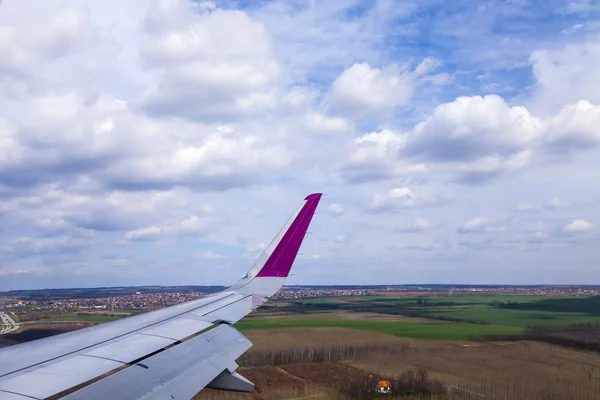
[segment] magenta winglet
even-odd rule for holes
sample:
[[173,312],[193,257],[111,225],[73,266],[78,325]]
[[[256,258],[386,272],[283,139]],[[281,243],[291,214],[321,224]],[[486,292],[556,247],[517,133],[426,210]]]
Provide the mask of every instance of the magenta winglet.
[[322,193],[314,193],[305,198],[306,202],[263,267],[255,277],[287,277],[303,240],[322,195]]

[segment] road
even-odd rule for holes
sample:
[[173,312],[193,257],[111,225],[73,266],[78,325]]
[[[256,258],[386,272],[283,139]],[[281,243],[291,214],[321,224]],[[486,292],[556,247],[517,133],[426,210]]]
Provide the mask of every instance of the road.
[[0,326],[0,334],[10,333],[11,332],[16,330],[20,327],[19,326],[8,314],[4,312],[0,312],[1,325]]

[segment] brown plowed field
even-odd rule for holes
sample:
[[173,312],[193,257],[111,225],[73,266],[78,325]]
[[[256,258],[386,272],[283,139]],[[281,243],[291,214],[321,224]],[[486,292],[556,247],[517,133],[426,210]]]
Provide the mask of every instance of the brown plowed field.
[[365,331],[346,328],[308,328],[289,328],[257,330],[250,330],[244,331],[244,335],[253,343],[253,349],[266,349],[292,347],[301,347],[335,345],[341,344],[356,345],[386,343],[392,344],[397,343],[413,343],[414,340],[371,331]]
[[[239,372],[255,383],[257,390],[252,394],[230,393],[204,390],[195,399],[263,399],[340,399],[345,398],[334,390],[370,375],[397,376],[405,371],[422,368],[428,371],[430,378],[444,384],[451,394],[451,399],[544,400],[598,400],[600,391],[600,355],[592,352],[568,349],[548,344],[533,342],[451,344],[439,341],[426,341],[414,340],[409,350],[396,354],[378,351],[368,353],[362,358],[338,362],[278,365],[265,367],[239,368]],[[291,349],[336,346],[347,344],[369,346],[378,343],[406,343],[406,340],[372,332],[335,328],[287,328],[282,330],[248,331],[244,332],[256,345],[251,351],[284,351]]]
[[291,374],[304,380],[305,381],[331,388],[343,387],[351,384],[352,382],[365,376],[365,372],[351,366],[338,363],[322,363],[318,364],[294,364],[280,367]]
[[321,388],[311,382],[308,382],[291,374],[285,370],[278,367],[271,366],[263,367],[239,368],[237,372],[251,381],[255,384],[255,393],[236,393],[205,389],[196,396],[194,400],[238,400],[258,399],[265,400],[305,398],[322,399],[330,398],[325,388]]

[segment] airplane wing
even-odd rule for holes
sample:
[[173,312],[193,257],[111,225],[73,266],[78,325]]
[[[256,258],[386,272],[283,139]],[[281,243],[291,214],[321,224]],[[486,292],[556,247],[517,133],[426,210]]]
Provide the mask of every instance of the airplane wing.
[[253,391],[254,385],[234,371],[238,368],[235,360],[251,346],[249,340],[231,326],[262,304],[280,289],[288,275],[321,197],[321,192],[306,197],[300,206],[242,279],[224,291],[182,304],[75,331],[0,349],[0,400],[59,399],[190,399],[204,387],[242,391]]

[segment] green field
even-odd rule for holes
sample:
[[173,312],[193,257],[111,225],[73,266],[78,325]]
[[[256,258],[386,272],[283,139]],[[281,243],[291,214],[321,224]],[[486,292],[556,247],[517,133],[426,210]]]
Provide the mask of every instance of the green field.
[[290,328],[305,327],[334,327],[367,330],[389,334],[397,336],[421,339],[468,340],[474,336],[497,334],[502,335],[519,334],[523,332],[523,328],[514,327],[483,325],[460,323],[424,322],[426,321],[412,322],[345,320],[305,319],[295,319],[292,317],[284,319],[255,318],[240,321],[234,325],[240,330],[257,329]]
[[[256,312],[236,324],[240,330],[303,327],[339,327],[373,331],[411,338],[430,339],[464,340],[489,335],[518,335],[531,326],[563,326],[583,323],[600,324],[600,296],[591,297],[524,295],[502,295],[457,294],[444,296],[395,297],[391,296],[367,296],[316,298],[272,301],[267,303]],[[63,313],[50,316],[55,321],[107,322],[120,318],[113,315],[79,315],[75,313]],[[382,320],[374,318],[354,319],[341,318],[341,313],[363,312],[411,317],[419,317],[427,319]],[[118,310],[117,312],[139,313],[141,310]]]
[[97,322],[101,323],[104,322],[108,322],[120,319],[119,317],[114,317],[98,315],[93,315],[91,316],[87,315],[83,316],[79,315],[62,315],[64,316],[57,317],[56,320],[65,321],[69,321],[92,322]]
[[565,312],[543,311],[508,309],[480,308],[471,308],[473,309],[449,310],[437,310],[424,313],[425,316],[434,317],[447,317],[480,321],[496,325],[523,327],[534,325],[549,325],[553,326],[566,325],[570,325],[578,323],[600,323],[600,317],[585,313]]
[[[296,300],[297,311],[306,312],[310,310],[341,310],[371,312],[449,320],[468,323],[518,327],[526,327],[535,325],[560,326],[582,323],[600,323],[600,297],[580,297],[525,295],[453,295],[449,296],[413,297],[364,296],[360,297],[309,299]],[[294,310],[288,306],[287,309]]]

